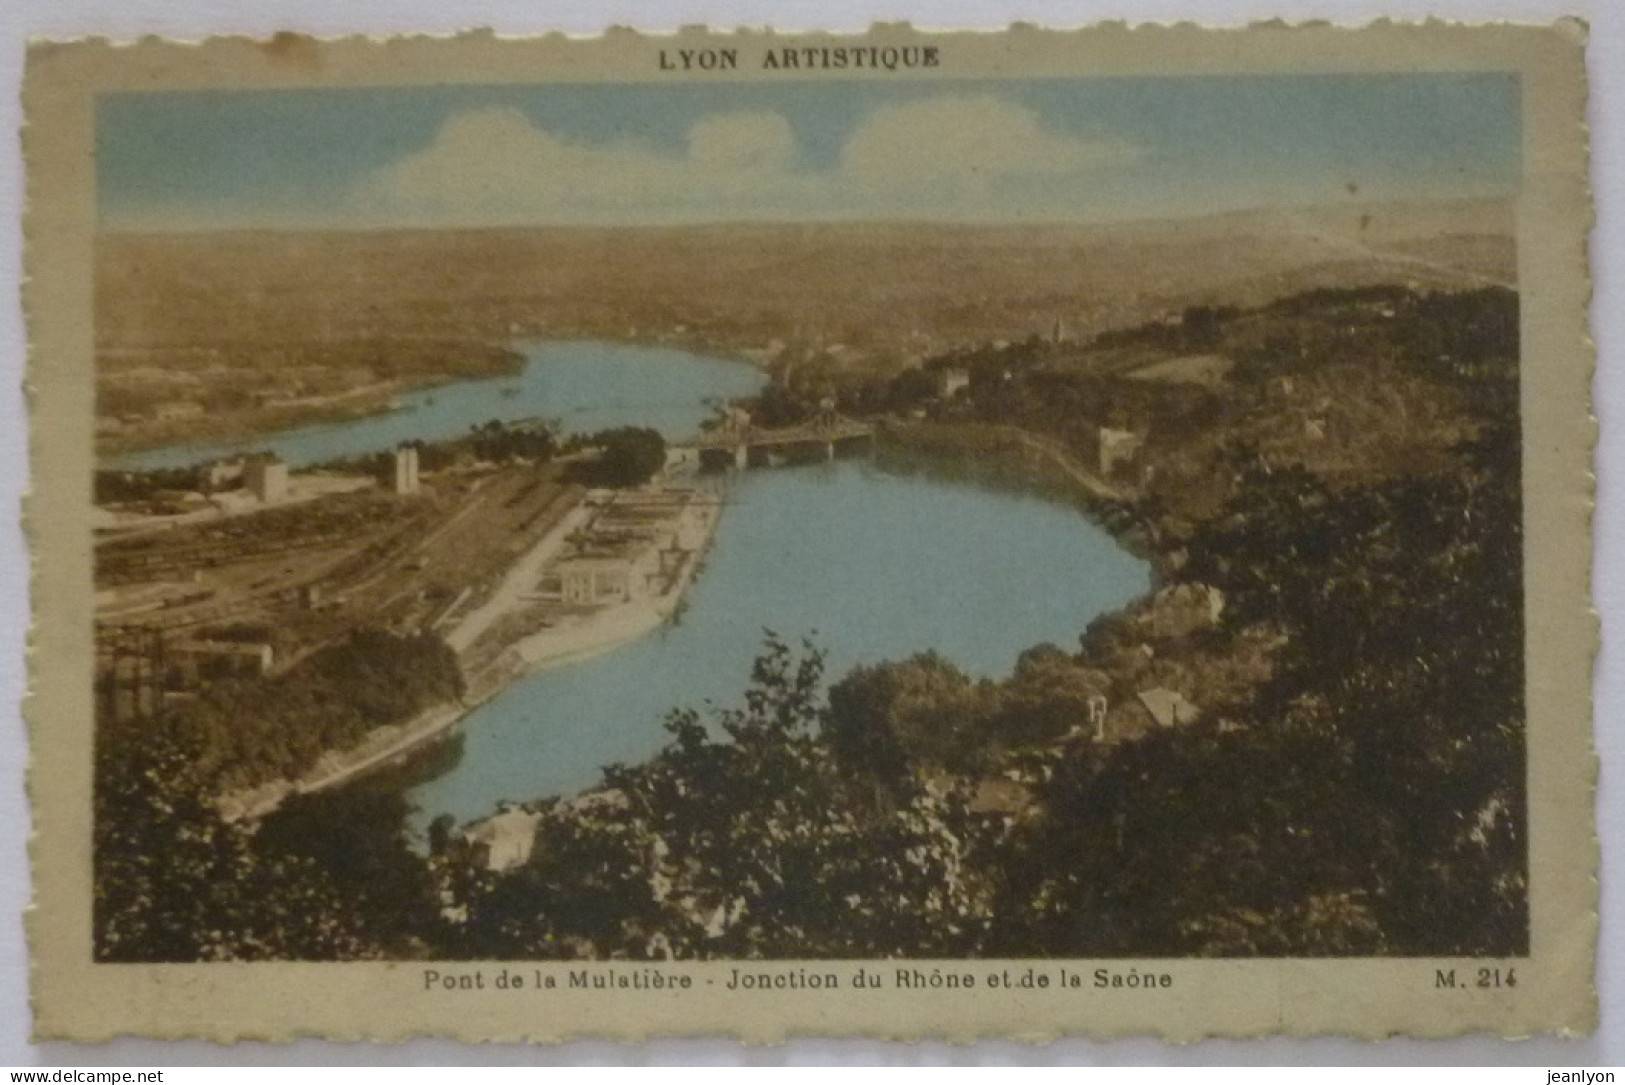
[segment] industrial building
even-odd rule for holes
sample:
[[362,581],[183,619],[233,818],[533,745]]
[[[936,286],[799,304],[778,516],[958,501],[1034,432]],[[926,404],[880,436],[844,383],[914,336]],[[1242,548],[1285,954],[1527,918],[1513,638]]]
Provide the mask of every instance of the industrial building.
[[416,494],[419,489],[419,457],[417,448],[410,445],[401,445],[394,452],[393,492],[399,495]]
[[289,476],[287,464],[273,453],[260,453],[246,457],[242,469],[244,488],[263,504],[279,503],[287,499],[289,490]]

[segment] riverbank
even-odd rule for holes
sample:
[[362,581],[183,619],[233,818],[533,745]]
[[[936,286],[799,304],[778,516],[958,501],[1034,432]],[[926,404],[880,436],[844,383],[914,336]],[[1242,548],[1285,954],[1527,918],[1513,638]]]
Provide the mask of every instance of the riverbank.
[[[468,687],[457,712],[448,716],[426,717],[404,728],[382,746],[373,741],[329,764],[321,774],[289,786],[283,794],[317,791],[347,783],[443,740],[459,728],[465,718],[516,684],[540,672],[582,663],[643,639],[674,619],[716,534],[723,510],[720,500],[700,493],[687,498],[692,521],[685,560],[658,592],[588,608],[540,602],[537,589],[541,580],[578,548],[594,518],[624,497],[628,504],[659,499],[665,490],[587,497],[513,563],[489,596],[452,622],[444,638],[460,657]],[[1030,493],[1068,506],[1108,532],[1118,548],[1144,561],[1148,557],[1145,533],[1132,514],[1131,496],[1101,481],[1056,441],[1011,427],[905,424],[887,427],[882,458],[908,453],[924,474],[977,482],[989,492]],[[1056,622],[1055,629],[1081,630],[1088,620],[1086,615],[1074,624]],[[1102,615],[1120,613],[1117,603]]]
[[[1034,484],[1064,482],[1068,490],[1090,501],[1122,501],[1124,495],[1081,466],[1060,443],[1012,425],[985,423],[957,423],[887,420],[878,427],[889,452],[910,451],[932,458],[938,465],[957,468],[953,475],[975,481],[991,481],[1034,488]],[[1055,470],[1038,470],[1047,466]]]
[[[462,821],[484,817],[500,801],[575,794],[598,785],[604,765],[636,765],[657,756],[671,739],[666,726],[674,710],[733,705],[766,636],[826,648],[830,675],[932,651],[979,680],[1002,681],[1034,643],[1071,645],[1090,622],[1146,594],[1148,568],[1069,504],[1006,488],[971,485],[922,472],[911,476],[855,460],[739,472],[728,492],[728,508],[680,619],[619,650],[532,675],[482,707],[460,736],[461,756],[454,769],[413,785],[411,800],[424,814],[415,825],[444,812]],[[629,609],[625,629],[637,632]]]
[[[691,517],[688,548],[682,564],[658,593],[609,604],[589,613],[569,616],[557,623],[521,635],[510,641],[479,675],[471,676],[471,708],[497,695],[511,683],[539,671],[580,662],[642,638],[674,618],[703,561],[704,554],[714,539],[722,514],[722,501],[693,495],[683,512]],[[490,602],[481,633],[496,626],[504,616],[517,616],[528,604],[522,584],[534,584],[543,563],[538,561],[517,572],[512,584]],[[579,531],[587,518],[585,514],[574,519],[571,531]],[[558,553],[558,545],[547,547],[550,558]]]
[[1058,439],[1013,425],[888,421],[878,427],[880,456],[890,466],[907,470],[919,469],[995,488],[1035,493],[1068,503],[1111,534],[1126,551],[1162,570],[1167,556],[1152,540],[1159,526],[1147,522],[1137,494],[1108,483],[1082,462]]
[[[674,358],[699,359],[750,375],[748,383],[718,388],[717,399],[752,393],[771,370],[769,360],[738,344],[692,336],[654,341],[608,336],[589,339],[540,339],[507,345],[475,344],[490,356],[478,355],[442,372],[411,373],[316,394],[264,396],[252,405],[212,405],[205,410],[184,397],[190,385],[148,408],[157,414],[99,415],[96,443],[98,467],[108,470],[138,470],[158,466],[185,466],[264,445],[271,448],[291,434],[347,424],[383,424],[394,415],[406,420],[421,412],[433,413],[437,400],[456,395],[463,386],[483,386],[492,393],[468,421],[473,425],[491,419],[516,420],[512,408],[521,406],[521,416],[565,421],[568,430],[581,433],[604,426],[574,424],[569,417],[583,406],[571,400],[570,379],[549,389],[550,402],[527,401],[526,377],[532,362],[549,349],[591,347],[611,357],[651,357],[657,365],[671,365]],[[174,449],[192,451],[186,463],[155,463],[152,458]],[[689,437],[706,415],[703,408],[680,433],[667,432],[667,437]],[[442,439],[453,434],[400,433],[400,439]],[[643,418],[614,418],[609,424],[643,424]],[[358,449],[343,455],[363,455]],[[562,391],[564,399],[550,399]]]
[[[407,722],[377,728],[355,747],[327,752],[308,773],[295,780],[280,779],[223,796],[217,804],[226,820],[255,820],[266,816],[292,796],[319,793],[343,786],[411,756],[455,733],[470,714],[518,681],[539,671],[580,662],[643,638],[675,618],[720,523],[722,502],[692,494],[683,506],[688,547],[684,559],[658,593],[609,604],[556,625],[523,634],[504,644],[494,657],[473,651],[485,639],[502,632],[504,620],[514,618],[534,603],[535,585],[571,540],[584,531],[598,510],[584,499],[515,563],[491,597],[464,617],[445,640],[461,656],[467,687],[460,701],[433,706]],[[667,493],[656,488],[643,497]]]
[[286,367],[271,365],[247,374],[232,370],[233,383],[217,388],[180,361],[145,358],[135,372],[164,393],[144,390],[138,399],[121,391],[126,375],[119,366],[101,374],[95,451],[101,465],[116,468],[120,461],[167,447],[250,442],[300,428],[357,421],[398,412],[402,398],[464,381],[511,378],[524,370],[524,353],[493,341],[410,344],[407,353],[422,356],[422,369],[415,368],[381,379],[363,363],[306,366],[300,371],[320,389],[306,392],[277,383],[262,383]]
[[314,770],[296,781],[276,780],[245,791],[231,793],[220,799],[216,806],[226,821],[255,821],[268,815],[293,796],[321,793],[342,786],[411,754],[429,743],[439,741],[454,730],[470,709],[466,703],[454,702],[434,706],[406,722],[374,729],[360,745],[341,751],[330,751],[319,760]]

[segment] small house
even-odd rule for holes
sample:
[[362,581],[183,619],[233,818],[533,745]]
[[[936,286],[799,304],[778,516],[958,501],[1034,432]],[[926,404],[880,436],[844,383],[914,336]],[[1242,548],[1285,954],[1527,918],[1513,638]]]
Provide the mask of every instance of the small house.
[[1168,728],[1196,721],[1199,717],[1198,709],[1179,693],[1163,688],[1154,688],[1138,692],[1138,700],[1158,726]]
[[1123,468],[1133,466],[1145,442],[1144,436],[1133,431],[1102,426],[1099,431],[1099,470],[1102,477],[1111,479]]
[[488,871],[501,873],[522,865],[529,860],[534,852],[541,815],[519,807],[509,807],[465,830],[463,835],[476,862]]

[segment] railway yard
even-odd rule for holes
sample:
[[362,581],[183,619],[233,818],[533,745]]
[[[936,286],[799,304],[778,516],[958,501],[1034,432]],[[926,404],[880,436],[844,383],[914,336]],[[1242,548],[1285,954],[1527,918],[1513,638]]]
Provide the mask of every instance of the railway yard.
[[443,471],[401,494],[369,481],[306,500],[202,519],[191,516],[166,528],[158,517],[99,532],[96,547],[97,633],[103,688],[117,706],[115,715],[144,714],[188,682],[175,666],[176,659],[214,656],[262,672],[282,670],[358,626],[444,633],[490,597],[513,566],[578,506],[585,491],[565,480],[563,465],[514,464]]

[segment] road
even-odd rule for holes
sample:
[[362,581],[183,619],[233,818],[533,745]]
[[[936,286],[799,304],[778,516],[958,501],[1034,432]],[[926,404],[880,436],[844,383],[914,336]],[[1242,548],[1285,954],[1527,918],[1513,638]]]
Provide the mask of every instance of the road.
[[444,639],[459,654],[464,653],[498,618],[523,603],[522,596],[532,590],[544,567],[557,553],[568,537],[586,523],[591,511],[583,504],[577,504],[522,557],[511,568],[488,600],[460,620]]

